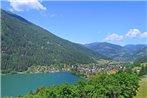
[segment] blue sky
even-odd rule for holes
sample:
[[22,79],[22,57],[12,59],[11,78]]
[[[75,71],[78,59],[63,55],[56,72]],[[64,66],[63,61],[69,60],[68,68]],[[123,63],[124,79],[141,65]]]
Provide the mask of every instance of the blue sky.
[[142,2],[136,1],[119,1],[121,2],[113,1],[69,1],[71,2],[63,1],[42,1],[34,0],[30,3],[31,0],[23,0],[26,2],[18,2],[21,0],[11,0],[8,2],[2,2],[2,7],[3,9],[11,11],[40,26],[48,30],[54,34],[60,37],[76,43],[83,43],[81,44],[96,42],[108,42],[116,44],[124,45],[129,44],[147,44],[147,24],[146,26],[147,20],[147,2],[143,1]]

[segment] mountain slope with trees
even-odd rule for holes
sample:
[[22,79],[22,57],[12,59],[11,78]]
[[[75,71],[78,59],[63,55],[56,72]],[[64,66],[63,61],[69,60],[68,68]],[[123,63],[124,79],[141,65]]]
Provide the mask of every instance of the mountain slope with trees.
[[96,59],[105,58],[105,57],[81,45],[73,43],[67,40],[60,38],[46,30],[30,22],[19,16],[1,9],[1,21],[2,31],[1,35],[2,39],[1,38],[2,46],[1,44],[2,54],[2,64],[1,69],[2,67],[2,72],[18,71],[22,71],[26,70],[29,66],[36,65],[43,65],[58,64],[62,64],[89,63],[95,62]]
[[124,61],[133,61],[138,58],[147,56],[147,45],[143,44],[134,45],[130,45],[122,46],[109,43],[105,42],[94,42],[96,43],[85,44],[86,47],[92,50],[102,54],[102,55],[106,56],[115,60]]

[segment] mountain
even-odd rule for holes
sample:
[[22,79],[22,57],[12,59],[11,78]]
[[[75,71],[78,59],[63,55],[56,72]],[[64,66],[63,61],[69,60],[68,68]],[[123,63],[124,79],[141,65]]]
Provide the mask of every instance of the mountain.
[[[141,49],[136,52],[135,53],[135,57],[137,57],[137,59],[143,58],[147,58],[147,47],[145,47]],[[147,59],[146,60],[147,62]]]
[[79,44],[73,43],[67,40],[65,40],[38,26],[30,22],[19,16],[1,9],[1,27],[2,25],[1,41],[2,45],[1,46],[2,54],[2,58],[1,67],[3,72],[16,71],[21,71],[25,70],[29,67],[27,66],[36,65],[41,65],[60,64],[65,64],[86,63],[90,63],[95,62],[96,59],[106,58],[105,57]]
[[147,47],[147,45],[143,44],[139,44],[135,45],[129,44],[131,45],[125,45],[124,48],[132,51],[137,51],[142,49],[146,47]]
[[141,57],[146,56],[146,53],[147,51],[145,51],[145,48],[147,48],[147,45],[144,44],[132,45],[131,44],[129,45],[122,46],[109,43],[105,42],[94,42],[96,43],[85,44],[85,48],[86,47],[92,50],[102,54],[102,55],[106,56],[115,60],[124,61],[133,61],[138,58]]
[[96,43],[85,44],[86,47],[90,49],[100,53],[108,57],[114,58],[114,57],[118,55],[118,51],[119,51],[123,48],[121,46],[112,44],[105,42],[94,42]]
[[[146,63],[147,63],[147,48],[144,48],[142,49],[138,51],[137,51],[135,55],[137,56],[136,60],[134,61],[134,65],[139,66],[141,65],[139,64]],[[144,54],[145,54],[145,55],[144,56]]]

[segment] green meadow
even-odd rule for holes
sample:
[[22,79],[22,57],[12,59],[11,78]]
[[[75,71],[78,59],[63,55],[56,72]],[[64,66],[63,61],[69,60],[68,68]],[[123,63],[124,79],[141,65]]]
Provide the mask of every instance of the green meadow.
[[133,97],[136,98],[147,98],[147,75],[143,77],[140,82],[140,86],[137,93],[137,96]]

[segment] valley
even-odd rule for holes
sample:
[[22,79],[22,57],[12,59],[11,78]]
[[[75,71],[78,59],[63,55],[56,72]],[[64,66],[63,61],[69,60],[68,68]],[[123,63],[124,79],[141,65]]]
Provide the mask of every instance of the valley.
[[87,44],[83,44],[75,43],[57,36],[53,33],[35,24],[12,12],[1,9],[1,45],[1,68],[2,90],[2,97],[10,98],[10,96],[14,97],[23,98],[133,98],[135,95],[135,98],[146,98],[145,89],[146,91],[146,77],[142,78],[143,76],[147,75],[147,44],[127,44],[123,46],[106,42],[96,42]]
[[97,61],[95,60],[106,58],[106,59],[108,58],[87,48],[79,44],[73,43],[67,40],[60,38],[59,37],[44,29],[30,22],[19,16],[13,14],[13,13],[2,10],[1,9],[2,16],[1,14],[2,30],[2,64],[1,69],[2,67],[2,73],[8,73],[14,71],[23,71],[27,70],[27,68],[33,65],[41,65],[62,64],[74,64],[78,63],[82,64],[89,63],[93,63]]

